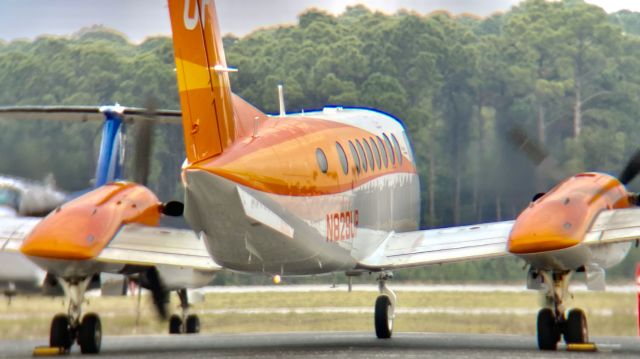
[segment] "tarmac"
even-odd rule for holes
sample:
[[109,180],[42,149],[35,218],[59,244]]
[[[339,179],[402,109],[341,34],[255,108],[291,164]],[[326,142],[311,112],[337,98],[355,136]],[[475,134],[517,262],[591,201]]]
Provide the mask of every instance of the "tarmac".
[[[262,358],[434,358],[572,358],[584,356],[610,358],[638,357],[640,353],[640,337],[593,337],[598,349],[597,353],[569,352],[562,343],[556,352],[542,352],[537,349],[535,337],[514,335],[430,333],[395,333],[392,339],[378,340],[372,332],[308,332],[302,333],[205,334],[187,335],[122,336],[106,336],[103,340],[100,358],[172,358],[252,358],[258,356]],[[37,340],[0,340],[0,358],[31,358],[34,347],[46,344],[47,339]],[[78,346],[74,346],[68,357],[81,356]]]

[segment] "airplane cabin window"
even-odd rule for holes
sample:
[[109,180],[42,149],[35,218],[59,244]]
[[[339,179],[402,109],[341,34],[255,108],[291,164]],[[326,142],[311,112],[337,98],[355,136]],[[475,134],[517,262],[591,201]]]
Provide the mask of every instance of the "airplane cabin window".
[[378,147],[375,140],[371,137],[370,136],[370,141],[372,146],[374,150],[373,152],[375,157],[376,157],[377,168],[382,169],[381,155]]
[[341,163],[342,168],[345,175],[348,174],[348,162],[345,151],[344,150],[340,143],[336,142],[336,149],[338,153],[339,159]]
[[399,143],[396,137],[392,134],[391,133],[391,138],[394,145],[394,146],[398,161],[399,164],[402,165],[403,158]]
[[354,146],[352,141],[348,141],[349,147],[353,158],[355,163],[357,173],[360,173],[361,169],[361,164],[359,156]]
[[386,144],[388,148],[389,157],[392,165],[395,165],[395,152],[389,139],[387,135],[383,133],[383,137]]
[[367,159],[369,164],[369,166],[373,172],[375,169],[375,165],[373,157],[373,152],[368,142],[365,138],[361,139],[363,140],[362,142],[364,145],[365,150]]
[[358,154],[361,160],[361,165],[364,172],[367,172],[368,168],[367,163],[367,159],[362,146],[358,139],[355,140],[356,146],[356,148],[358,152]]
[[380,137],[376,137],[378,142],[385,168],[388,168],[389,163],[387,162],[389,161],[388,158],[386,149],[384,144]]
[[326,174],[328,170],[328,162],[325,154],[323,150],[319,148],[317,148],[316,152],[316,156],[318,164],[318,165],[322,172]]

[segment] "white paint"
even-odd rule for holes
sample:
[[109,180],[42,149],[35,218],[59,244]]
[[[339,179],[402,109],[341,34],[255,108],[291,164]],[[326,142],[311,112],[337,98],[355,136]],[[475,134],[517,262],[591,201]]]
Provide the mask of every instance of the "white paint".
[[183,19],[184,25],[187,30],[194,30],[199,20],[199,10],[197,6],[195,7],[194,11],[194,15],[192,18],[189,14],[189,11],[191,6],[191,2],[197,0],[185,0],[184,5]]
[[292,239],[294,235],[294,229],[289,225],[280,217],[251,195],[241,188],[237,186],[237,190],[245,213],[247,217],[276,231]]

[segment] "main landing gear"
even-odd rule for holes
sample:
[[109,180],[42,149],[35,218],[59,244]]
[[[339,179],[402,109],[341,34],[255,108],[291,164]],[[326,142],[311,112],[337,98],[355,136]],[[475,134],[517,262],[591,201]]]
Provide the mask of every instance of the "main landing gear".
[[568,291],[569,280],[571,276],[571,272],[540,272],[544,279],[546,286],[545,298],[547,306],[538,312],[537,323],[537,337],[539,350],[556,350],[561,337],[564,336],[564,340],[567,344],[588,342],[588,330],[586,317],[583,311],[579,309],[570,309],[565,317],[563,301]]
[[186,289],[181,289],[177,291],[177,293],[180,299],[181,315],[174,314],[170,317],[169,324],[169,334],[194,334],[200,332],[200,321],[198,316],[194,314],[189,314],[189,307],[187,291]]
[[91,280],[91,276],[86,278],[77,280],[58,279],[64,290],[69,305],[67,314],[57,314],[51,322],[49,346],[63,348],[68,351],[76,340],[80,346],[82,354],[95,354],[100,352],[102,333],[100,318],[96,313],[89,313],[82,316],[82,307],[85,292]]
[[380,294],[377,298],[375,305],[374,320],[376,335],[379,339],[386,339],[391,338],[393,330],[393,323],[395,316],[395,309],[396,297],[395,293],[386,286],[386,280],[392,278],[393,276],[391,272],[383,272],[378,276],[379,290]]

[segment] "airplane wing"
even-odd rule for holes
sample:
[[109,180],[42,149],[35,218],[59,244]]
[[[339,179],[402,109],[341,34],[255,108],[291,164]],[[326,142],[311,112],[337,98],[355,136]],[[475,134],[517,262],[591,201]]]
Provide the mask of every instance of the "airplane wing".
[[585,238],[583,243],[588,245],[607,244],[640,240],[640,208],[627,208],[623,209],[618,209],[603,211],[597,216]]
[[[153,227],[131,224],[123,226],[95,260],[101,262],[127,264],[146,266],[164,265],[210,271],[216,271],[222,269],[209,255],[203,240],[190,230],[160,227]],[[9,218],[0,218],[0,252],[18,252],[23,241],[41,219],[25,217],[11,217]]]
[[372,255],[360,261],[358,266],[369,269],[393,269],[413,267],[426,265],[450,263],[469,260],[494,258],[510,255],[507,249],[507,241],[514,221],[506,221],[469,226],[427,230],[401,233],[393,233],[386,238]]
[[[13,120],[19,119],[30,120],[47,120],[70,121],[104,121],[104,117],[103,110],[110,107],[85,106],[12,106],[8,107],[0,107],[0,120],[6,119]],[[170,110],[154,110],[151,115],[148,109],[140,108],[122,107],[114,106],[110,109],[118,108],[121,112],[125,121],[130,121],[148,119],[152,117],[154,121],[162,123],[168,123],[181,124],[181,112]]]
[[0,217],[0,252],[19,252],[19,249],[23,241],[26,237],[41,219],[42,218],[26,217]]
[[102,251],[97,260],[103,262],[133,264],[148,266],[159,264],[191,268],[210,271],[221,270],[221,266],[215,263],[209,254],[204,244],[204,240],[200,238],[191,230],[161,227],[152,227],[135,224],[130,224],[122,227],[120,231]]

